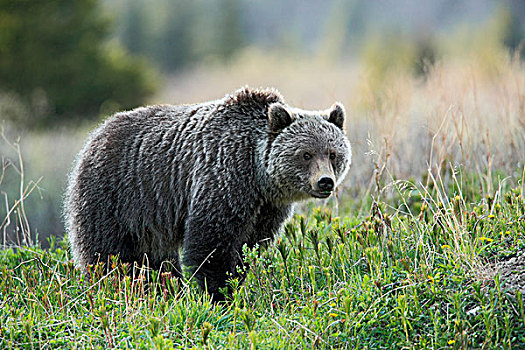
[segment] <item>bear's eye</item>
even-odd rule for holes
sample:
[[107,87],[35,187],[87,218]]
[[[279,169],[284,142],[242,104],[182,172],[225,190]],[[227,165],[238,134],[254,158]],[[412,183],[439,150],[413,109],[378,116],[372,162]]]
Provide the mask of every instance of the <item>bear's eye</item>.
[[303,155],[304,160],[308,161],[312,159],[312,155],[310,153],[306,152]]
[[330,160],[335,160],[336,158],[336,154],[335,152],[331,152],[329,156]]

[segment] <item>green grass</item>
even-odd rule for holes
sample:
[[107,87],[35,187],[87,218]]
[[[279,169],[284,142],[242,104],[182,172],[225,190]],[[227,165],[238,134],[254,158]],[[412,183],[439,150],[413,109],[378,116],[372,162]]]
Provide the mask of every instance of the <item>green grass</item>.
[[[491,268],[492,263],[513,257],[525,249],[525,206],[523,185],[471,203],[465,200],[460,190],[446,195],[407,183],[396,183],[393,188],[398,192],[398,208],[383,202],[373,202],[366,216],[333,217],[327,209],[308,210],[309,216],[297,216],[287,224],[281,237],[267,248],[244,249],[245,259],[251,268],[243,285],[233,282],[233,299],[227,304],[213,305],[189,277],[183,282],[153,273],[146,276],[151,283],[125,276],[126,267],[115,263],[107,270],[97,265],[87,276],[75,269],[69,255],[66,241],[52,243],[48,252],[37,247],[10,249],[0,251],[0,348],[48,349],[63,348],[121,348],[126,349],[217,348],[317,348],[382,349],[405,348],[428,349],[468,349],[472,348],[505,349],[525,347],[525,313],[522,294]],[[521,265],[514,273],[525,273],[525,267]]]

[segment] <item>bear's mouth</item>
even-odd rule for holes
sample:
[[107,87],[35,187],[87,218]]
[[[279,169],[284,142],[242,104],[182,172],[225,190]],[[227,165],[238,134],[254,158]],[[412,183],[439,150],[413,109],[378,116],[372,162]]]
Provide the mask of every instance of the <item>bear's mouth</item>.
[[314,197],[316,198],[323,199],[328,198],[332,193],[332,191],[313,191],[309,194]]

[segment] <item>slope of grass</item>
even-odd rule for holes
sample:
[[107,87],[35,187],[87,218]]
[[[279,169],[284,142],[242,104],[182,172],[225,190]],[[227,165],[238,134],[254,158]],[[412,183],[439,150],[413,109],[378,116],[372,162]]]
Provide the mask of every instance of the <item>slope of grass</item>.
[[[285,227],[284,234],[268,248],[244,249],[245,258],[251,268],[243,285],[233,282],[233,299],[225,304],[214,305],[201,293],[189,276],[182,282],[152,272],[134,279],[124,275],[128,267],[113,263],[108,270],[96,265],[87,276],[75,269],[68,252],[66,241],[52,242],[49,252],[33,247],[0,251],[0,348],[48,349],[63,348],[121,348],[125,349],[220,348],[380,348],[457,349],[484,348],[505,349],[525,347],[525,313],[521,287],[501,278],[499,272],[492,268],[495,262],[514,257],[525,249],[525,206],[523,186],[472,203],[465,200],[461,191],[441,196],[407,182],[394,184],[401,204],[397,210],[383,202],[373,202],[367,215],[333,217],[328,209],[314,209],[308,217],[298,215]],[[514,266],[516,275],[525,273],[525,266]]]

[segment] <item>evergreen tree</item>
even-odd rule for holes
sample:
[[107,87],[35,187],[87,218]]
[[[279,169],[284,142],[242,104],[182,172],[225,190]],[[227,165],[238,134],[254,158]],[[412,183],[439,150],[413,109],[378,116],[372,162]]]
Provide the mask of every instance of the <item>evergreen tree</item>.
[[143,54],[147,51],[146,39],[148,35],[147,24],[144,17],[145,9],[144,3],[140,0],[129,0],[126,5],[124,23],[124,28],[122,36],[122,43],[132,54]]
[[167,19],[156,43],[156,59],[165,70],[171,71],[180,69],[192,62],[194,57],[193,38],[193,25],[195,17],[195,11],[193,3],[191,0],[169,1],[165,4],[165,11],[170,14]]
[[241,6],[239,0],[220,0],[220,7],[222,10],[219,15],[217,33],[219,37],[217,48],[218,55],[225,59],[229,59],[244,43],[244,33],[241,21]]
[[33,110],[32,126],[44,126],[61,119],[98,115],[101,106],[108,103],[123,108],[129,108],[143,103],[145,99],[153,90],[153,83],[149,76],[150,70],[140,61],[131,58],[120,49],[105,45],[110,23],[101,14],[97,0],[49,0],[45,1],[23,0],[0,0],[0,90],[17,93]]

